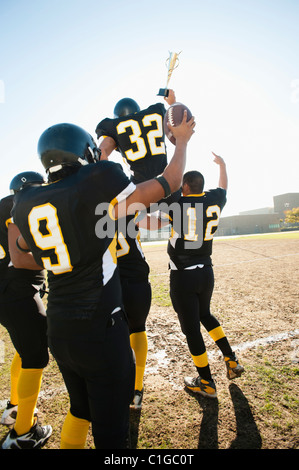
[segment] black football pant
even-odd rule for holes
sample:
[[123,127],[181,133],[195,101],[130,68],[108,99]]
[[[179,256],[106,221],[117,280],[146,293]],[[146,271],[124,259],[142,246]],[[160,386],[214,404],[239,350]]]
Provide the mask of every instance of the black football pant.
[[51,351],[57,362],[64,379],[70,398],[70,412],[74,416],[91,422],[95,446],[98,449],[121,449],[126,447],[129,434],[129,406],[133,398],[135,375],[135,366],[132,351],[130,345],[127,321],[122,311],[112,315],[113,321],[108,323],[105,337],[102,341],[78,339],[67,339],[49,338],[49,344]]
[[146,330],[146,320],[150,310],[152,294],[151,285],[147,279],[140,281],[128,279],[121,279],[124,308],[128,319],[130,334],[141,332]]
[[47,318],[40,313],[44,308],[39,293],[21,299],[15,300],[6,293],[5,295],[0,294],[0,322],[7,330],[10,336],[12,342],[22,361],[22,368],[27,369],[42,369],[47,366],[49,359],[47,339]]
[[201,322],[208,332],[220,326],[219,322],[211,313],[210,308],[210,304],[214,286],[214,275],[212,266],[205,266],[202,268],[198,268],[187,270],[171,270],[170,277],[170,294],[173,306],[178,316],[182,331],[186,337],[190,352],[193,356],[197,356],[201,354],[206,350],[200,328]]

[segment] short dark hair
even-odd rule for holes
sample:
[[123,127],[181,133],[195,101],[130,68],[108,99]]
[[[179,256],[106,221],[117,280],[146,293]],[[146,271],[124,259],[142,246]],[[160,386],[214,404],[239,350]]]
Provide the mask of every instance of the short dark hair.
[[190,190],[193,194],[200,194],[203,192],[204,184],[204,176],[198,171],[194,170],[192,171],[186,172],[183,177],[183,184],[186,184],[185,183],[189,186]]

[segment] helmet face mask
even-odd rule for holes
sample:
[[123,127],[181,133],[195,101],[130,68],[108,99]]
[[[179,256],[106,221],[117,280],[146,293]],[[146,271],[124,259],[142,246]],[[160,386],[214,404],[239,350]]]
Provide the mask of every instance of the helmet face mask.
[[95,147],[90,147],[89,145],[86,149],[84,156],[85,161],[88,163],[95,163],[95,162],[100,160],[101,152],[101,150],[100,149],[96,147],[95,143],[94,142]]
[[84,165],[98,161],[100,157],[100,151],[97,147],[91,135],[86,132],[85,130],[78,126],[71,124],[64,123],[55,125],[45,130],[38,142],[38,154],[42,164],[47,172],[55,172],[60,170],[63,166],[79,164]]
[[36,172],[32,171],[24,171],[24,172],[17,174],[11,181],[9,188],[11,194],[15,194],[26,186],[36,184],[40,185],[44,183],[45,183],[44,177],[40,174]]
[[118,118],[122,117],[139,112],[140,108],[136,101],[130,98],[123,98],[117,102],[114,108],[114,118]]

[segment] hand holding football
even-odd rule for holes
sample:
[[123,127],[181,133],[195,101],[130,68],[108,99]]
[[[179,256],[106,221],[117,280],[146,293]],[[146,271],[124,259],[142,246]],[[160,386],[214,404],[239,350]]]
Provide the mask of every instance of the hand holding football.
[[188,108],[188,107],[181,103],[177,102],[176,102],[168,108],[165,114],[164,119],[164,130],[165,134],[172,144],[175,145],[176,141],[168,126],[168,122],[171,126],[175,127],[181,124],[185,109],[187,112],[187,122],[191,119],[192,115],[191,111]]

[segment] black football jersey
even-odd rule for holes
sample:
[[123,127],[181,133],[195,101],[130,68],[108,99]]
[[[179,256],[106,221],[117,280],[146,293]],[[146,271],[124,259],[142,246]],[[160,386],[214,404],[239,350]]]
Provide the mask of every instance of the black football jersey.
[[170,267],[173,269],[183,269],[200,264],[211,265],[212,246],[214,233],[216,232],[221,212],[226,202],[226,190],[220,188],[216,188],[199,195],[194,195],[182,196],[177,206],[170,210],[169,217],[172,228],[171,236],[168,242],[168,253],[170,260]]
[[135,183],[142,182],[153,178],[163,172],[167,164],[164,127],[163,120],[166,110],[162,103],[157,103],[137,113],[114,119],[106,118],[99,123],[96,129],[96,133],[98,137],[111,136],[117,144],[117,149],[128,164],[132,173],[132,181]]
[[[142,249],[139,230],[138,226],[135,222],[135,216],[129,216],[123,219],[120,219],[118,227],[117,259],[117,262],[121,278],[143,280],[148,278],[149,272],[149,267]],[[123,227],[122,224],[126,224]]]
[[0,276],[1,278],[5,277],[6,272],[8,267],[11,263],[8,247],[8,223],[11,218],[11,211],[13,204],[13,194],[4,198],[0,202]]
[[[109,214],[108,206],[111,201],[120,201],[125,198],[136,189],[116,163],[105,161],[96,163],[83,166],[75,173],[56,182],[37,187],[24,188],[16,197],[12,215],[37,262],[42,264],[48,272],[48,278],[50,290],[48,298],[48,309],[62,302],[65,311],[69,310],[69,315],[75,315],[76,310],[82,316],[82,308],[86,311],[91,303],[96,304],[103,286],[107,285],[114,275],[116,264],[116,246],[117,240],[116,229],[113,224],[109,229],[105,225],[112,220]],[[106,298],[108,310],[112,311],[113,305],[119,302],[115,291],[115,297]],[[106,224],[102,224],[107,219]]]
[[[31,285],[39,286],[43,283],[44,277],[43,273],[44,272],[24,269],[16,269],[12,264],[10,257],[8,246],[8,225],[12,220],[11,212],[13,204],[14,195],[10,195],[0,200],[0,282],[6,280],[20,280],[20,292],[24,293],[27,287],[31,287]],[[4,286],[5,282],[2,282],[2,286]]]

